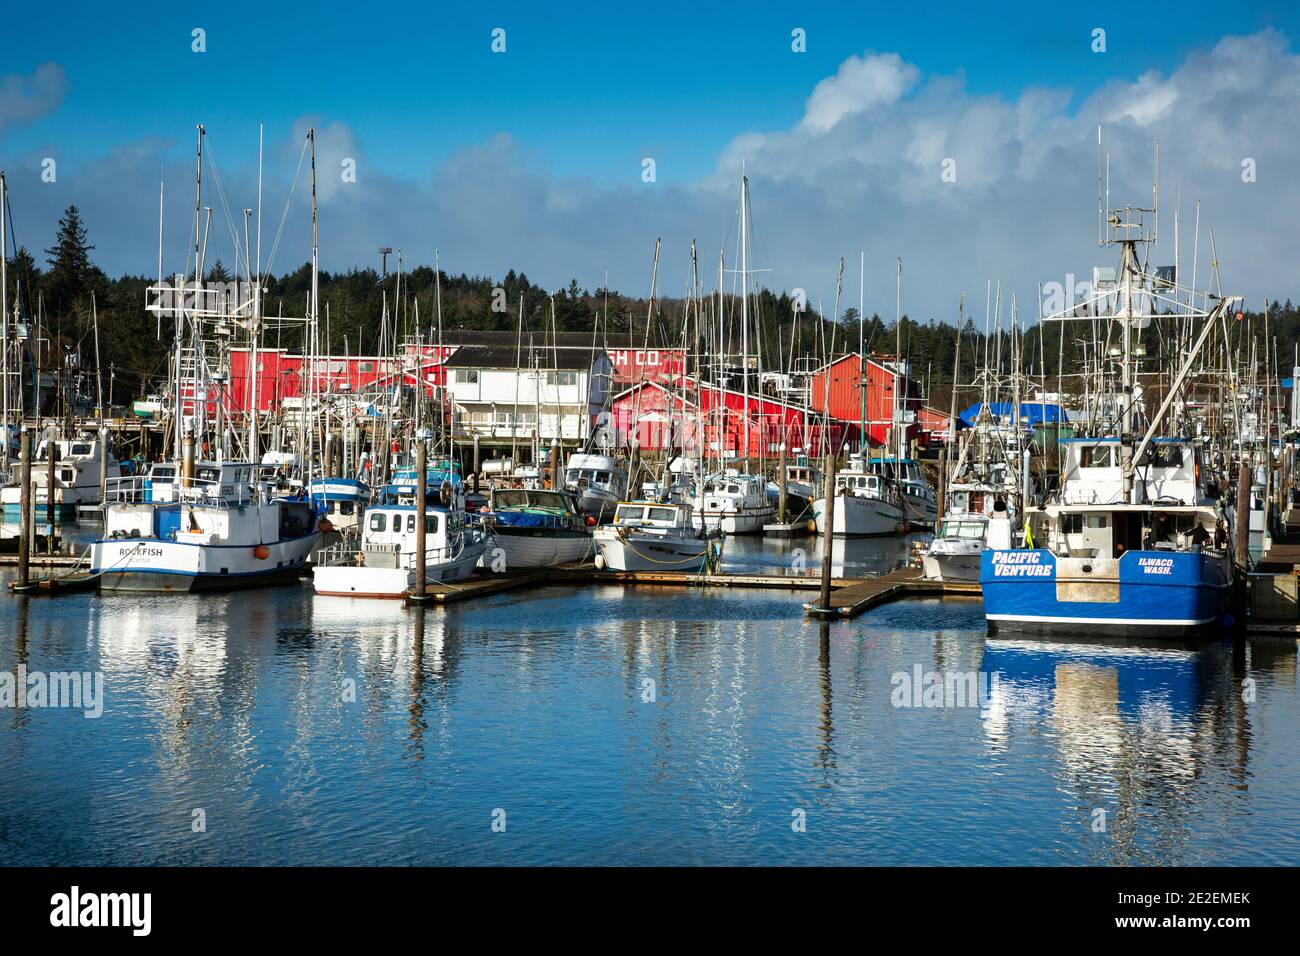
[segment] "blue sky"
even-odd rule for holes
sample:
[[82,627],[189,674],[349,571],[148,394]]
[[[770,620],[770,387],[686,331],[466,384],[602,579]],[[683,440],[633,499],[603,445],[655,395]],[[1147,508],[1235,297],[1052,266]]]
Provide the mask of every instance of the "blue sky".
[[[826,236],[819,212],[861,191],[861,178],[881,171],[855,159],[893,129],[914,137],[899,153],[928,150],[912,111],[934,128],[985,123],[986,110],[1022,113],[1040,88],[1052,90],[1051,116],[1080,130],[1148,75],[1197,81],[1197,62],[1227,37],[1273,36],[1269,51],[1289,68],[1300,14],[1282,5],[1197,3],[1084,5],[1069,9],[1015,3],[994,14],[962,5],[673,4],[464,5],[320,3],[308,17],[299,9],[268,4],[137,4],[130,14],[105,13],[91,5],[24,4],[6,12],[0,51],[0,165],[8,172],[21,240],[34,249],[47,245],[59,207],[76,201],[87,211],[100,262],[111,272],[151,270],[158,172],[164,167],[176,204],[169,223],[182,232],[183,172],[200,120],[232,191],[245,182],[256,154],[257,123],[267,124],[269,178],[291,174],[306,123],[333,131],[340,155],[356,155],[360,185],[330,223],[330,196],[323,197],[323,257],[328,265],[349,265],[380,243],[408,246],[410,258],[425,262],[436,244],[451,267],[489,274],[511,264],[555,285],[572,275],[593,286],[607,268],[615,285],[642,292],[655,234],[676,228],[693,233],[665,235],[665,242],[713,244],[729,232],[727,200],[717,185],[748,135],[763,140],[749,158],[757,223],[781,223],[755,240],[771,259],[772,284],[826,287],[837,257],[867,248],[883,277],[897,253],[924,260],[922,226],[945,230],[944,208],[920,200],[889,212],[912,217],[892,249],[847,217],[817,257],[782,270],[797,239],[804,250]],[[887,54],[904,63],[904,90],[873,129],[822,144],[843,152],[843,168],[824,166],[818,183],[800,182],[799,164],[781,144],[782,173],[763,161],[777,137],[798,131],[814,89],[853,58]],[[472,209],[446,209],[448,189],[467,190],[466,170],[496,170],[513,202],[505,228],[530,240],[493,247],[494,229],[476,236]],[[1134,157],[1148,150],[1152,135],[1168,142],[1166,175],[1181,167],[1173,151],[1205,149],[1187,137],[1187,122],[1169,115],[1168,123],[1116,120],[1115,136],[1131,135]],[[67,89],[46,108],[21,106],[13,87],[50,62],[65,72]],[[1042,244],[1018,248],[1011,228],[991,237],[1007,266],[992,257],[958,283],[982,287],[986,278],[1020,281],[1012,261]],[[1096,147],[1071,167],[1069,206],[1088,225]],[[857,222],[870,223],[891,200],[863,194]],[[39,162],[57,156],[60,181],[40,185]],[[657,182],[648,188],[639,178],[643,157],[655,157]],[[807,53],[792,53],[790,33],[796,26],[807,31]],[[207,53],[191,52],[191,29],[206,29]],[[507,53],[492,54],[490,31],[505,28]],[[1106,29],[1106,53],[1090,50],[1093,28]],[[427,204],[423,221],[403,196],[419,193]],[[1149,168],[1125,167],[1135,183],[1149,180]],[[607,218],[626,217],[612,243]],[[964,219],[968,229],[983,221],[972,205]],[[405,223],[392,205],[410,205],[412,220]],[[1062,264],[1044,262],[1040,275],[1057,275]]]

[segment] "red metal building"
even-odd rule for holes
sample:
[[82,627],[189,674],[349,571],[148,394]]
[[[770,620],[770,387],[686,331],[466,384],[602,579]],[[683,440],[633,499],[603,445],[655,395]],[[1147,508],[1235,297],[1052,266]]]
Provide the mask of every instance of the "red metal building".
[[[919,387],[905,373],[895,370],[892,357],[867,356],[865,364],[857,353],[850,353],[834,360],[813,372],[810,388],[809,402],[812,409],[819,414],[829,409],[830,417],[851,423],[855,439],[863,416],[862,395],[866,395],[865,416],[868,444],[878,447],[889,443],[889,431],[893,420],[895,388],[898,390],[903,420],[909,411],[915,416],[922,408]],[[915,437],[916,425],[908,425],[907,438]]]
[[824,425],[822,416],[803,408],[759,395],[749,395],[748,417],[743,393],[706,384],[700,386],[698,411],[693,381],[684,390],[671,390],[656,382],[644,382],[630,387],[615,397],[611,405],[608,424],[618,445],[626,446],[634,439],[642,450],[661,451],[672,448],[727,457],[743,457],[745,448],[745,428],[749,427],[749,450],[751,458],[773,458],[779,455],[781,443],[785,440],[788,454],[823,455],[829,446],[838,453],[853,426],[835,419]]

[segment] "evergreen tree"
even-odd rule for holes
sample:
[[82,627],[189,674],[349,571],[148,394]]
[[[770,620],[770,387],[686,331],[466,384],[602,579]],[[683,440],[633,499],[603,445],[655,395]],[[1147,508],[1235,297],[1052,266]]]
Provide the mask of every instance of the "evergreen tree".
[[83,296],[88,290],[92,269],[88,253],[95,247],[88,243],[86,230],[77,207],[70,204],[61,218],[54,246],[45,251],[50,269],[43,284],[47,305],[57,314],[65,315],[76,311]]

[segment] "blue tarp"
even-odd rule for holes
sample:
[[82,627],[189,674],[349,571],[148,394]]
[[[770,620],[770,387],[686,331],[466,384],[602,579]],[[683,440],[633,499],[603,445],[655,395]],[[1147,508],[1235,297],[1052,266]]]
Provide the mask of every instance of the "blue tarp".
[[[1021,403],[1021,416],[1032,428],[1044,423],[1052,424],[1068,422],[1068,413],[1058,404],[1026,401]],[[959,413],[960,419],[968,426],[974,424],[984,404],[976,403]],[[1013,402],[993,402],[988,404],[993,415],[999,418],[1008,417],[1012,414]]]

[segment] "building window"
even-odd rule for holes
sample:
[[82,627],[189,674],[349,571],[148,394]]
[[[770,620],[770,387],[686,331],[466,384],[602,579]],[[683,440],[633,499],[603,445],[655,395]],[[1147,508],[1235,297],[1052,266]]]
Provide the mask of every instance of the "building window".
[[577,371],[546,372],[546,384],[549,386],[573,386],[577,385]]
[[364,361],[359,363],[358,368],[360,372],[367,373],[373,373],[374,369],[374,362],[370,361]]
[[478,384],[479,378],[479,373],[477,369],[455,369],[453,381],[457,384]]

